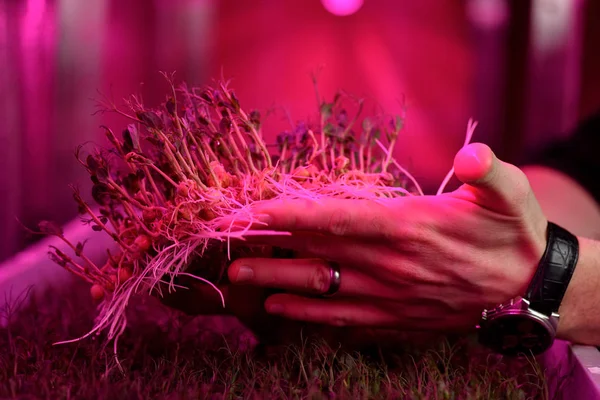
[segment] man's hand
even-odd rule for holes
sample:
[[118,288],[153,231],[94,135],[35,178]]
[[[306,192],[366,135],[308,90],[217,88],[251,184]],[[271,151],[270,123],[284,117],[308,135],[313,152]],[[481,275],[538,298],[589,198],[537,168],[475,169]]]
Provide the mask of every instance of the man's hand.
[[169,307],[177,309],[189,315],[222,315],[234,316],[245,326],[254,333],[261,342],[270,343],[278,342],[279,337],[284,337],[283,332],[296,323],[267,314],[264,308],[264,302],[269,292],[262,287],[248,286],[220,285],[219,288],[225,300],[225,308],[223,308],[220,295],[210,286],[197,281],[190,281],[185,284],[187,289],[179,288],[171,293],[167,293],[161,298],[161,302]]
[[[211,286],[192,277],[186,275],[178,277],[177,283],[180,287],[173,291],[169,291],[165,284],[160,300],[163,304],[193,316],[234,316],[245,326],[254,333],[261,342],[273,344],[283,341],[290,340],[291,335],[299,337],[300,323],[269,314],[264,310],[264,302],[267,297],[276,291],[255,286],[231,285],[226,279],[217,285],[219,292]],[[257,247],[252,249],[243,249],[247,256],[271,257],[273,252],[271,248]]]
[[[323,325],[311,324],[300,321],[294,321],[278,316],[267,313],[264,307],[264,302],[269,295],[275,293],[275,290],[251,285],[232,285],[226,280],[217,286],[220,293],[210,286],[191,277],[185,276],[179,276],[177,284],[182,286],[171,292],[164,286],[160,299],[163,304],[193,316],[232,316],[236,318],[255,335],[260,343],[271,345],[298,342],[308,335],[316,334],[336,344],[342,338],[348,338],[348,329],[342,332]],[[266,249],[258,247],[252,250],[254,256],[271,257],[273,253],[271,248]],[[356,342],[358,333],[352,332],[353,336],[350,341]],[[276,255],[282,255],[282,251],[276,251]],[[289,252],[285,256],[294,256]],[[222,300],[221,295],[223,296],[225,307]]]
[[[454,192],[435,196],[414,196],[376,201],[326,199],[315,201],[270,201],[256,207],[270,230],[290,231],[293,235],[254,238],[262,243],[296,250],[310,257],[301,259],[244,258],[234,261],[228,272],[230,281],[292,291],[269,296],[265,304],[268,312],[293,319],[335,325],[382,327],[421,330],[461,330],[474,328],[483,309],[524,294],[545,248],[547,222],[523,172],[516,167],[498,160],[486,145],[472,144],[462,149],[454,160],[455,173],[464,185]],[[329,272],[326,260],[335,261],[341,265],[341,288],[333,298],[314,297],[328,290]]]

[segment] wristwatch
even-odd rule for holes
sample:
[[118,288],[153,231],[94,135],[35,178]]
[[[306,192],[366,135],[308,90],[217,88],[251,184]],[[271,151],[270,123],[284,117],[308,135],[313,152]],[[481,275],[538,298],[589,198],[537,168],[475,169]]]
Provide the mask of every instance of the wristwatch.
[[498,353],[510,356],[541,354],[551,347],[555,339],[559,317],[558,311],[572,276],[578,260],[579,250],[579,243],[577,237],[558,225],[549,221],[547,231],[547,243],[546,248],[532,280],[525,294],[489,310],[484,310],[479,324],[477,328],[480,343]]

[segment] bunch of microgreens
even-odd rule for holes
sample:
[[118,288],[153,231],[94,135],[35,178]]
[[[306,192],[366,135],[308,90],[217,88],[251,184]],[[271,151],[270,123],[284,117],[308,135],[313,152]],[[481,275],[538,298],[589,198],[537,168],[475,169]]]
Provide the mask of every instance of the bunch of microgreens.
[[[94,148],[84,157],[80,146],[76,157],[89,173],[93,184],[92,195],[99,208],[90,207],[74,187],[74,198],[84,221],[94,230],[107,233],[118,244],[118,253],[108,252],[108,261],[103,265],[97,265],[85,256],[84,243],[74,244],[65,237],[61,228],[45,220],[39,227],[42,233],[58,236],[74,251],[76,259],[53,246],[49,255],[59,265],[91,284],[91,295],[101,302],[95,328],[79,340],[102,330],[108,330],[108,339],[116,341],[126,326],[125,309],[131,296],[137,293],[149,293],[162,296],[164,290],[177,290],[176,276],[192,276],[216,288],[214,279],[208,279],[210,265],[217,265],[223,270],[230,257],[230,238],[242,239],[252,234],[271,235],[284,233],[257,228],[259,222],[251,207],[255,202],[270,199],[308,199],[317,201],[321,198],[377,199],[424,194],[415,179],[393,159],[392,155],[404,123],[404,115],[361,118],[364,101],[339,92],[331,101],[322,100],[317,91],[319,106],[318,119],[313,122],[298,122],[292,129],[277,136],[276,150],[271,154],[263,137],[260,112],[244,110],[234,92],[224,82],[205,88],[174,87],[172,78],[165,75],[172,89],[161,108],[149,109],[135,96],[127,101],[128,111],[120,110],[112,101],[104,103],[105,108],[125,116],[132,122],[119,134],[104,126],[111,148]],[[223,249],[225,243],[226,251],[211,253],[206,273],[191,274],[191,265],[206,257],[210,249]],[[469,141],[475,125],[470,122],[465,143]],[[451,171],[440,188],[441,192],[451,176]],[[357,112],[349,116],[348,107]]]

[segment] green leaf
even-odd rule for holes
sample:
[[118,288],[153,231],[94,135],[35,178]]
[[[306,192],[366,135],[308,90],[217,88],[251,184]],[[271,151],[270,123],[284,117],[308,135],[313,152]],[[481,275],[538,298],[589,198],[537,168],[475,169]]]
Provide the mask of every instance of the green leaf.
[[382,131],[380,130],[382,129],[375,129],[373,132],[372,137],[372,141],[374,141],[380,139]]
[[398,116],[396,116],[395,119],[395,131],[398,132],[403,129],[404,124],[404,120],[402,117]]
[[327,136],[334,136],[336,130],[333,124],[329,123],[323,127],[323,134],[325,134]]
[[322,103],[321,107],[320,108],[320,112],[323,118],[326,119],[330,118],[332,114],[333,110],[333,104],[329,103]]
[[233,107],[236,112],[239,112],[240,108],[240,103],[238,99],[233,91],[230,91],[231,102]]

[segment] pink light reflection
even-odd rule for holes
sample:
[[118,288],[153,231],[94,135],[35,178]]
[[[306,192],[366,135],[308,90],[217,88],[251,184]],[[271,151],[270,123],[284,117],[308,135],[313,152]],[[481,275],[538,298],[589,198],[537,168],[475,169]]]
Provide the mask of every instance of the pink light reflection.
[[361,8],[363,4],[363,0],[321,0],[322,3],[326,10],[335,15],[340,16],[347,16],[355,13]]
[[46,7],[46,0],[28,0],[27,3],[26,13],[24,18],[23,29],[23,37],[25,44],[30,44],[30,41],[34,41],[39,34],[42,24]]
[[6,5],[2,6],[1,4],[0,6],[0,45],[2,45],[2,50],[6,50],[7,41],[8,35],[7,31],[8,27],[7,28],[8,11]]

